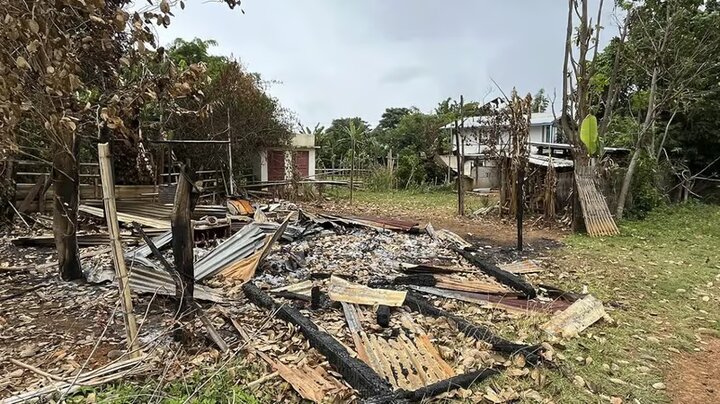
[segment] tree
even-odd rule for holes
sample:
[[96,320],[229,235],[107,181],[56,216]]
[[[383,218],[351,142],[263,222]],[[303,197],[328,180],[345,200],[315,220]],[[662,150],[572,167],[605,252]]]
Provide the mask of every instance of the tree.
[[[168,52],[169,57],[181,65],[187,63],[196,64],[201,63],[208,66],[208,75],[211,80],[204,90],[204,97],[200,100],[187,99],[183,105],[189,112],[205,106],[209,106],[202,115],[188,114],[175,114],[163,121],[161,130],[158,136],[179,139],[210,139],[221,140],[230,139],[234,161],[241,162],[233,169],[237,171],[248,168],[259,150],[266,148],[287,145],[291,139],[293,126],[291,113],[283,108],[277,99],[268,94],[265,83],[259,74],[246,71],[240,63],[223,56],[211,56],[208,50],[215,42],[196,39],[191,42],[176,39]],[[183,161],[187,158],[204,162],[204,169],[224,169],[225,159],[218,159],[213,156],[226,154],[225,145],[192,145],[192,147],[180,146],[172,147],[179,160]]]
[[381,131],[394,129],[401,122],[402,118],[414,112],[418,112],[416,108],[394,108],[386,108],[385,112],[382,115],[378,125],[375,129]]
[[547,97],[543,88],[541,88],[533,97],[531,109],[532,113],[539,113],[546,112],[547,108],[549,105],[550,101]]
[[[633,84],[635,88],[635,97],[643,103],[644,117],[635,138],[634,151],[623,181],[615,217],[622,218],[637,165],[645,149],[649,145],[649,155],[656,159],[667,140],[670,127],[678,112],[697,102],[706,91],[707,85],[717,84],[718,66],[716,61],[708,59],[708,55],[716,55],[720,50],[720,38],[714,28],[719,21],[716,7],[702,8],[701,2],[690,0],[674,0],[668,1],[648,0],[629,9],[631,19],[627,47],[627,61],[632,64]],[[659,136],[655,130],[657,119],[663,115],[668,116],[665,129]],[[660,149],[656,149],[658,142]]]
[[358,124],[357,120],[350,120],[347,125],[343,130],[345,134],[350,141],[350,203],[353,203],[354,182],[355,166],[355,162],[356,146],[358,142],[361,142],[366,133],[367,128],[361,124],[363,123]]
[[[106,141],[111,138],[141,140],[143,123],[141,113],[146,104],[162,101],[168,113],[172,112],[178,98],[199,98],[205,71],[204,66],[190,66],[185,70],[178,69],[164,57],[164,50],[156,47],[150,20],[161,26],[168,26],[171,17],[170,4],[164,0],[142,12],[129,13],[123,9],[130,1],[122,0],[64,2],[61,8],[54,0],[40,0],[19,3],[13,0],[0,0],[0,7],[5,13],[0,29],[3,46],[0,50],[0,138],[3,161],[20,153],[47,162],[51,159],[53,167],[54,207],[54,228],[60,273],[64,280],[83,277],[79,264],[76,230],[79,152],[82,139]],[[165,65],[158,73],[147,67],[152,65]],[[237,4],[237,0],[227,0],[231,8]],[[32,146],[35,155],[24,149]],[[2,180],[0,186],[8,185],[8,180]]]
[[320,147],[318,150],[318,159],[323,166],[327,168],[329,167],[336,168],[343,159],[349,157],[351,143],[347,135],[346,130],[351,123],[357,128],[361,129],[364,134],[370,133],[370,128],[367,122],[358,117],[351,118],[341,118],[333,120],[330,126],[324,132],[321,138],[315,140]]

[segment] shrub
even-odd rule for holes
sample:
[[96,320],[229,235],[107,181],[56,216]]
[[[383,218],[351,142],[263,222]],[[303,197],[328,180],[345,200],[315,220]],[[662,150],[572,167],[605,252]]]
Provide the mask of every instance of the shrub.
[[365,185],[368,190],[373,191],[380,192],[387,191],[391,190],[394,186],[394,177],[392,171],[386,168],[380,167],[372,171],[365,181]]
[[631,191],[631,203],[627,213],[629,217],[641,219],[645,218],[650,211],[662,205],[664,201],[662,191],[657,187],[664,176],[659,168],[655,159],[647,154],[643,152],[639,158],[633,180]]

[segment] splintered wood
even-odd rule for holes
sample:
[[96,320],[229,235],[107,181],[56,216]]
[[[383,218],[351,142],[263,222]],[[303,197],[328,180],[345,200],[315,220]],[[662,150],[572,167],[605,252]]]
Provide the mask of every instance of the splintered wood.
[[331,276],[330,285],[328,290],[328,294],[331,300],[334,301],[358,304],[374,306],[375,305],[384,305],[394,307],[398,307],[402,305],[406,296],[406,291],[396,291],[370,288],[366,286],[351,283],[339,277]]
[[592,167],[585,167],[575,166],[575,174],[576,188],[580,202],[587,232],[591,237],[615,235],[620,234],[616,225],[603,195],[598,191],[594,180],[594,176]]
[[[402,334],[397,338],[387,338],[365,333],[361,328],[360,311],[357,306],[342,302],[343,309],[358,357],[382,376],[395,388],[414,390],[445,379],[455,376],[454,370],[443,359],[426,334],[418,334],[412,339]],[[411,319],[406,319],[410,324],[410,328],[414,330]]]
[[454,370],[441,357],[437,350],[426,335],[420,335],[411,339],[402,334],[396,339],[380,337],[373,334],[369,335],[362,333],[362,344],[368,356],[366,363],[386,379],[393,387],[409,390],[414,390],[451,377],[455,376]]
[[345,389],[345,388],[338,380],[331,376],[320,366],[312,367],[306,364],[299,366],[288,366],[279,361],[274,360],[264,353],[259,351],[256,353],[265,361],[273,367],[284,380],[288,383],[305,399],[315,402],[322,402],[327,395],[333,395]]
[[497,265],[502,269],[506,271],[510,272],[514,274],[528,274],[541,272],[542,268],[533,260],[523,260],[510,263]]
[[442,275],[434,275],[436,282],[436,286],[437,288],[468,292],[498,294],[510,294],[515,292],[495,282],[484,281],[464,279],[458,279]]
[[542,327],[550,335],[566,338],[570,338],[575,336],[597,321],[606,316],[602,302],[591,295],[587,296],[575,302],[569,307],[556,315]]

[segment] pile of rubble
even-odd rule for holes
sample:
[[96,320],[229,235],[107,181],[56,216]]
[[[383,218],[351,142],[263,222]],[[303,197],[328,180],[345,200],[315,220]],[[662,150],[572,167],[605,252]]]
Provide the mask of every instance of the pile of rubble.
[[[172,237],[166,217],[142,217],[143,210],[134,206],[132,213],[117,212],[120,221],[141,223],[153,238],[148,245],[135,231],[124,235],[129,243],[124,253],[129,271],[129,286],[144,313],[139,323],[143,358],[129,359],[121,344],[122,332],[101,324],[122,323],[112,285],[115,275],[109,253],[106,234],[87,234],[83,253],[87,279],[97,285],[88,287],[55,282],[44,267],[0,265],[2,285],[35,279],[36,290],[23,289],[0,296],[1,300],[25,301],[0,312],[0,330],[20,306],[43,308],[26,297],[40,289],[40,298],[54,300],[59,314],[66,316],[81,307],[94,324],[83,332],[101,337],[85,341],[91,353],[63,363],[58,346],[23,353],[20,343],[0,349],[2,356],[19,358],[0,369],[11,375],[0,388],[22,390],[8,396],[7,403],[54,393],[64,396],[83,386],[97,385],[131,375],[154,373],[166,381],[183,374],[187,364],[176,361],[179,352],[192,352],[192,363],[212,363],[221,367],[238,354],[263,360],[271,372],[248,384],[251,388],[284,380],[303,398],[314,401],[363,399],[369,402],[417,401],[440,395],[504,400],[520,393],[504,391],[471,391],[472,384],[502,373],[537,376],[533,369],[552,359],[552,347],[514,327],[514,322],[532,320],[550,339],[572,337],[606,315],[601,302],[588,295],[579,295],[532,283],[535,275],[543,269],[534,261],[502,262],[492,246],[476,246],[450,231],[393,219],[307,212],[287,202],[254,205],[245,200],[229,200],[227,210],[207,206],[193,224],[196,232],[194,300],[201,303],[189,318],[173,313],[172,300],[160,296],[175,297],[177,284],[170,263]],[[42,245],[45,236],[15,238],[16,245]],[[19,383],[17,379],[27,372],[38,375],[33,383]],[[22,321],[19,329],[31,335],[35,323]],[[102,216],[101,208],[82,208],[84,214]],[[100,347],[107,359],[90,361]],[[196,338],[206,332],[213,346]],[[43,358],[33,365],[26,362],[40,354]]]

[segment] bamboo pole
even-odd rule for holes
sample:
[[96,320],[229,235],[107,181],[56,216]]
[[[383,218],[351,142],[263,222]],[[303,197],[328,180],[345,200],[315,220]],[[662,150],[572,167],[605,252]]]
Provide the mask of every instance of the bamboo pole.
[[128,283],[129,279],[127,270],[124,259],[122,246],[119,237],[119,227],[116,208],[114,184],[114,178],[112,170],[111,157],[108,143],[98,144],[99,165],[103,192],[103,198],[110,242],[113,254],[113,259],[118,285],[126,328],[127,334],[127,345],[130,358],[136,358],[141,355],[137,335],[137,324],[133,312],[133,306]]

